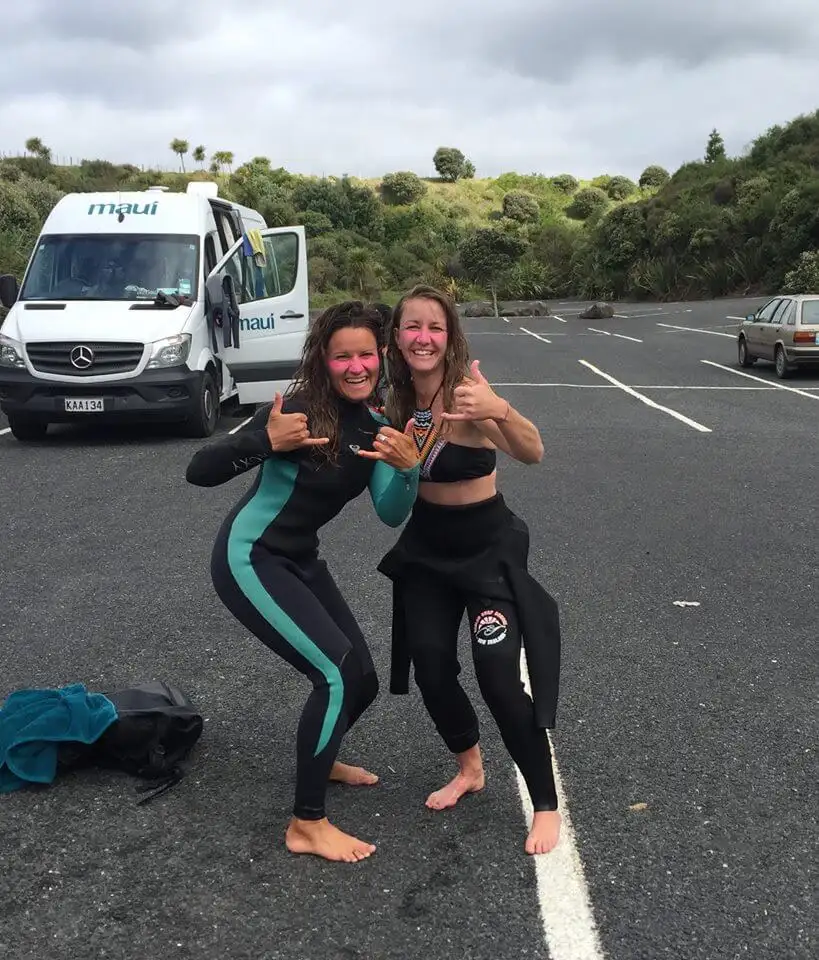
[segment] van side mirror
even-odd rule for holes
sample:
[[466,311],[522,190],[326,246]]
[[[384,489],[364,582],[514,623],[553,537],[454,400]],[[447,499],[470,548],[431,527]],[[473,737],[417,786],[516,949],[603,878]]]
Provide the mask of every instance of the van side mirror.
[[2,275],[0,278],[0,303],[9,310],[16,302],[19,294],[19,286],[16,278],[11,275]]

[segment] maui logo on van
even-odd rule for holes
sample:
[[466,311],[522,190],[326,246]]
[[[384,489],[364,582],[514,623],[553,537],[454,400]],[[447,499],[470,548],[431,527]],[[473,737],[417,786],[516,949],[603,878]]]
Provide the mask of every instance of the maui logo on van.
[[272,312],[268,317],[244,317],[240,318],[240,331],[258,331],[271,330],[275,329],[275,318]]
[[107,214],[112,215],[127,214],[150,215],[155,215],[157,211],[158,202],[144,204],[134,203],[122,203],[118,204],[112,203],[104,204],[106,203],[90,204],[88,211],[89,216],[96,214],[101,215]]

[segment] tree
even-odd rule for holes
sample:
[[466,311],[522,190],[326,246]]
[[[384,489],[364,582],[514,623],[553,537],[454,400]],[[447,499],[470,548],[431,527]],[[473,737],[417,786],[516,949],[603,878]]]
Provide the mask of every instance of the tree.
[[725,145],[722,137],[715,127],[711,132],[708,139],[704,158],[706,163],[713,163],[726,158],[726,154]]
[[510,234],[496,228],[479,228],[460,245],[459,257],[462,268],[470,279],[488,288],[492,294],[495,316],[498,316],[497,297],[497,288],[503,282],[504,276],[525,253],[526,245],[524,241],[514,234]]
[[39,137],[33,137],[26,140],[25,147],[26,151],[32,154],[36,157],[46,162],[51,162],[51,149],[45,145]]
[[434,154],[433,161],[436,170],[443,181],[454,182],[470,173],[474,176],[474,167],[459,149],[448,147],[439,147]]
[[230,151],[215,151],[211,158],[217,169],[217,172],[221,172],[223,167],[227,167],[229,173],[232,173],[232,165],[234,161],[234,154]]
[[636,192],[636,185],[627,177],[620,175],[615,175],[609,181],[605,188],[606,192],[610,198],[616,201],[624,200]]
[[189,142],[183,139],[175,138],[170,142],[170,149],[180,157],[181,168],[183,173],[185,172],[184,156],[189,152]]
[[575,195],[573,200],[566,211],[567,215],[574,219],[585,220],[592,216],[592,214],[603,210],[609,203],[608,195],[600,187],[588,187],[579,190]]
[[206,150],[203,145],[199,145],[194,148],[192,156],[195,161],[200,164],[200,170],[206,159]]
[[510,191],[504,195],[502,208],[504,217],[523,223],[538,221],[540,214],[540,208],[536,198],[532,195],[523,191]]

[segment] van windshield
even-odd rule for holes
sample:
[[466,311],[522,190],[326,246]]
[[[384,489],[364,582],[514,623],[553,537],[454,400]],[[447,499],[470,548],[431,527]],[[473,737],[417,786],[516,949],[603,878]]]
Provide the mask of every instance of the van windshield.
[[67,235],[44,235],[39,239],[20,296],[21,300],[114,300],[129,301],[154,300],[158,292],[184,295],[195,300],[198,292],[199,239],[196,235],[101,234]]

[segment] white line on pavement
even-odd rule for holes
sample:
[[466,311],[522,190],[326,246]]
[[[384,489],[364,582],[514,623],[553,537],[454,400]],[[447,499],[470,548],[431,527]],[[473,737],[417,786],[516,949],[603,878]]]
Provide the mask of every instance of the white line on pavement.
[[594,366],[586,360],[577,361],[624,391],[642,402],[648,406],[662,411],[697,430],[704,433],[712,433],[711,429],[669,408],[659,404],[617,380],[613,377]]
[[567,321],[563,318],[559,316],[555,315],[554,314],[554,318],[563,323],[567,323]]
[[[769,392],[776,388],[772,383],[767,386],[727,386],[705,385],[644,385],[636,384],[632,388],[642,390],[696,390],[740,392]],[[491,386],[506,387],[564,387],[588,389],[618,389],[614,384],[587,384],[556,382],[493,382]],[[806,389],[819,391],[819,387]]]
[[813,399],[819,400],[819,396],[809,392],[764,379],[732,368],[712,361],[702,360],[701,362],[708,365],[713,366],[731,373],[766,384],[772,388],[782,390],[793,393]]
[[544,337],[525,328],[521,327],[520,328],[523,332],[542,341],[546,343],[551,343],[551,341]]
[[[562,816],[561,835],[558,844],[550,853],[533,856],[541,917],[550,957],[554,960],[602,960],[603,956],[582,864],[575,839],[565,795],[552,745],[553,767],[559,807]],[[527,827],[531,824],[533,810],[528,790],[519,769],[515,767],[518,786]],[[531,686],[524,652],[521,652],[521,674],[525,689],[531,696]]]
[[237,426],[229,431],[230,435],[237,433],[243,427],[251,421],[252,417],[249,417]]
[[591,332],[604,335],[611,336],[611,333],[608,331],[595,328],[586,328]]
[[682,331],[695,332],[732,338],[730,339],[737,339],[734,334],[723,333],[718,331],[699,328],[693,328],[662,323],[656,324],[659,326]]
[[11,432],[11,428],[3,428],[5,429],[0,429],[0,436],[4,435]]
[[743,317],[727,315],[725,319],[741,321],[745,320],[745,318]]
[[619,338],[629,340],[635,342],[642,343],[643,340],[625,335],[619,334],[614,332],[612,335]]

